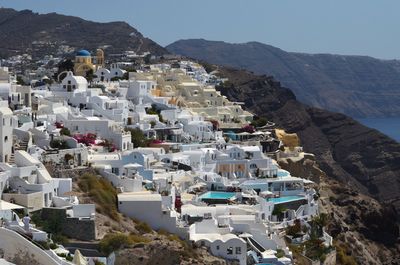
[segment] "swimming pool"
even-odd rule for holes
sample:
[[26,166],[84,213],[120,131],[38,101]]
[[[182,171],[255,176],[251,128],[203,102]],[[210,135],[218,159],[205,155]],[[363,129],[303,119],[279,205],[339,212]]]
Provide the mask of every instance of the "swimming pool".
[[210,191],[205,193],[198,197],[201,199],[205,199],[222,200],[228,200],[234,197],[235,195],[235,193],[233,192],[224,192]]
[[288,177],[290,174],[288,171],[284,170],[278,170],[277,175],[279,177]]
[[276,198],[267,198],[267,201],[273,202],[275,204],[280,204],[295,201],[305,199],[305,197],[304,196],[296,195],[294,196],[284,196]]

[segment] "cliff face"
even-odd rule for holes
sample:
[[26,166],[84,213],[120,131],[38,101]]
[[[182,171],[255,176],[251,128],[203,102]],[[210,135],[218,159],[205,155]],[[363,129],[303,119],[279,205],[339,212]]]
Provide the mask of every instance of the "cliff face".
[[76,17],[60,15],[55,13],[43,14],[38,14],[28,10],[18,11],[12,9],[0,8],[0,58],[6,58],[13,55],[27,53],[35,57],[40,57],[47,54],[62,54],[66,51],[59,48],[65,45],[69,46],[72,51],[84,48],[91,50],[101,47],[105,48],[108,53],[117,53],[128,50],[139,52],[149,51],[155,54],[165,54],[166,50],[151,40],[145,37],[139,32],[128,24],[124,22],[99,23],[89,21]]
[[297,133],[306,152],[314,153],[319,167],[325,172],[319,172],[313,163],[302,161],[301,166],[302,170],[298,170],[299,166],[289,162],[281,164],[290,171],[295,170],[294,174],[310,177],[321,176],[320,190],[323,195],[323,205],[332,218],[333,224],[329,231],[333,234],[340,244],[344,244],[360,264],[397,264],[398,259],[394,258],[400,249],[399,240],[400,188],[400,144],[377,131],[366,127],[351,118],[344,115],[310,107],[299,102],[291,91],[283,87],[271,77],[263,76],[257,76],[249,72],[220,66],[218,74],[230,80],[218,89],[231,100],[244,102],[247,109],[260,116],[264,116],[273,121],[290,133]]
[[373,117],[400,116],[400,107],[398,103],[400,99],[400,60],[381,60],[365,56],[348,56],[324,54],[311,54],[287,52],[269,45],[255,42],[240,44],[232,44],[219,41],[194,40],[181,40],[167,46],[168,50],[174,53],[217,64],[241,68],[260,74],[272,75],[284,85],[292,90],[300,101],[312,106],[346,114],[355,117]]

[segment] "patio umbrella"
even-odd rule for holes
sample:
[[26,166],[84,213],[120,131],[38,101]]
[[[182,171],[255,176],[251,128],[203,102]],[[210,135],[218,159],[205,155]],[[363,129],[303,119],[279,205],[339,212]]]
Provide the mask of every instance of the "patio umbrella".
[[269,191],[263,191],[259,193],[261,194],[260,195],[264,196],[273,195],[273,192]]
[[240,234],[239,237],[242,238],[249,238],[253,237],[253,235],[245,232],[245,233]]
[[15,204],[7,202],[6,201],[0,200],[0,210],[8,210],[21,209],[25,208],[25,207]]

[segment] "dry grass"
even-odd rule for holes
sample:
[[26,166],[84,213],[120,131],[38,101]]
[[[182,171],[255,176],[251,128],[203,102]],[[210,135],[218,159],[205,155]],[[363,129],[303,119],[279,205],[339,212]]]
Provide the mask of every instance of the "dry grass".
[[96,205],[96,210],[101,213],[108,216],[115,221],[119,221],[120,217],[117,210],[117,193],[116,189],[112,185],[112,184],[103,178],[97,176],[92,174],[85,174],[78,179],[78,184],[79,188],[89,196],[93,201]]
[[113,252],[124,248],[132,246],[133,244],[142,243],[147,243],[151,240],[143,236],[134,234],[129,234],[129,235],[122,233],[112,233],[114,234],[109,234],[107,235],[100,241],[99,246],[99,250],[103,253],[108,255],[109,254]]

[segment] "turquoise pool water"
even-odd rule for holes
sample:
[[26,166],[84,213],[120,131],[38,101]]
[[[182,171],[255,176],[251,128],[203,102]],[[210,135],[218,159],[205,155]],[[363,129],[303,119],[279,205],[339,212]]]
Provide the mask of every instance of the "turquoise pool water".
[[233,192],[222,192],[210,191],[203,194],[198,198],[203,199],[214,199],[227,200],[235,196],[235,193]]
[[285,177],[289,176],[289,173],[285,171],[278,171],[277,174],[278,177]]
[[275,204],[280,204],[298,200],[305,199],[305,197],[303,196],[297,195],[295,196],[284,196],[276,198],[268,198],[267,201],[270,201],[274,203]]

